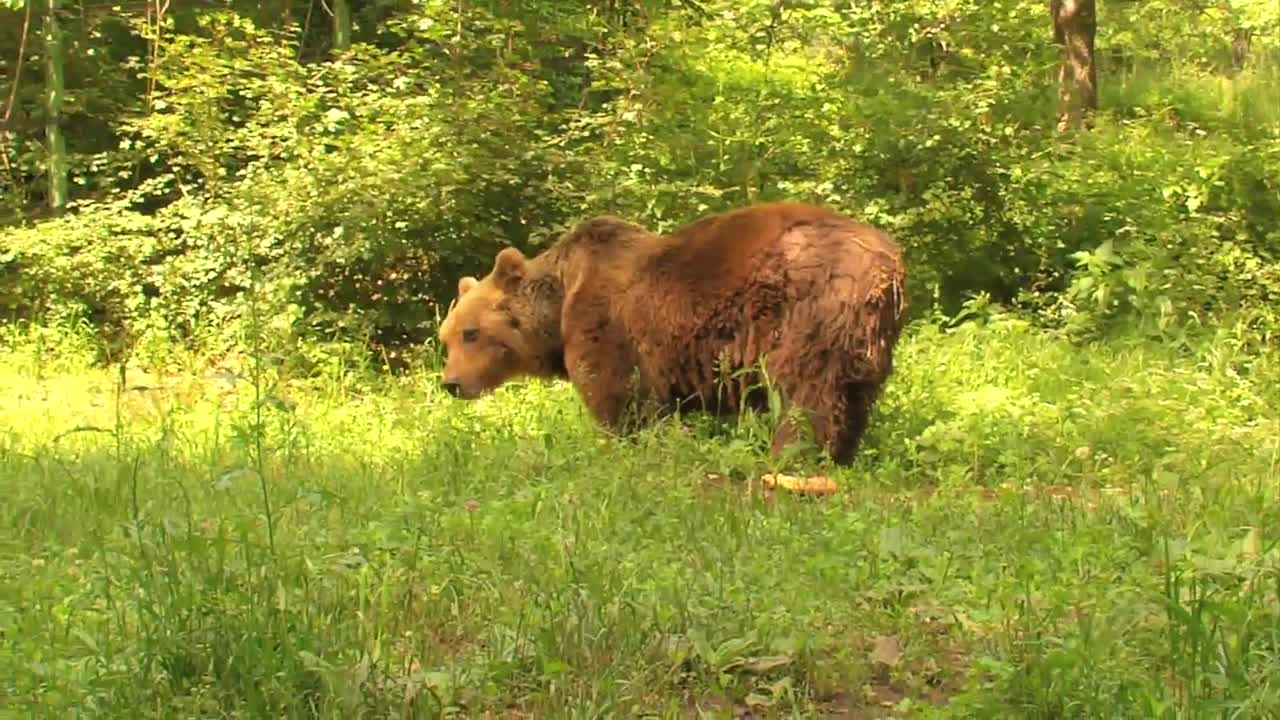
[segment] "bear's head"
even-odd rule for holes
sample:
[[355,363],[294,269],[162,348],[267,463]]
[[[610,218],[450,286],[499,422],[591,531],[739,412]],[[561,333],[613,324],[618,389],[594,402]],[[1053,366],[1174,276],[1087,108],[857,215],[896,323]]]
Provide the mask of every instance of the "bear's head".
[[538,271],[516,248],[506,248],[497,254],[492,272],[484,278],[464,277],[458,282],[458,297],[442,323],[438,335],[447,353],[441,386],[453,396],[468,399],[481,397],[509,380],[524,375],[548,377],[563,375],[563,351],[559,324],[563,293],[554,277]]

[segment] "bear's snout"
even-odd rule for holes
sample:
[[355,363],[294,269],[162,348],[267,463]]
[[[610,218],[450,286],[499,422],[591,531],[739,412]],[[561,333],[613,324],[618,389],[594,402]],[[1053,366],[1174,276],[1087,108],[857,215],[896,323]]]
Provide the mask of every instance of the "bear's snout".
[[461,385],[459,382],[452,380],[446,379],[441,382],[441,387],[450,395],[454,397],[459,397],[461,390]]

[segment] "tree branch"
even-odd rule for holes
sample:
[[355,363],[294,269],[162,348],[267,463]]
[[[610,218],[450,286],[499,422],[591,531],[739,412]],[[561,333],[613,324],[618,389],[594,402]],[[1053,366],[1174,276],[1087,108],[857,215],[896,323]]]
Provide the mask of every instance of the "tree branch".
[[0,124],[7,128],[9,124],[15,104],[17,92],[19,86],[21,73],[23,66],[32,5],[35,0],[27,0],[24,19],[12,85],[4,115],[0,120]]

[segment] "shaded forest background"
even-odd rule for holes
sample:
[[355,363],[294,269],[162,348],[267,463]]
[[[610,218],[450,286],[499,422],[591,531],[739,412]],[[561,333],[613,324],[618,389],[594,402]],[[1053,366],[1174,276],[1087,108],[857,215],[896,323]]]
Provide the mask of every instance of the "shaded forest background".
[[1199,327],[1226,328],[1241,343],[1271,343],[1280,325],[1280,7],[1274,0],[1114,0],[1097,7],[1097,107],[1081,128],[1057,128],[1060,52],[1048,3],[1007,0],[786,1],[782,0],[278,0],[98,2],[7,0],[0,12],[3,130],[0,136],[0,315],[6,322],[89,325],[109,358],[129,353],[158,361],[175,346],[222,353],[240,345],[249,319],[285,357],[304,366],[351,346],[395,367],[419,354],[460,273],[484,272],[503,244],[535,251],[577,218],[608,212],[666,231],[706,213],[775,198],[825,203],[893,231],[909,254],[914,315],[979,313],[996,304],[1020,309],[1044,326],[1090,336],[1120,326],[1172,342]]

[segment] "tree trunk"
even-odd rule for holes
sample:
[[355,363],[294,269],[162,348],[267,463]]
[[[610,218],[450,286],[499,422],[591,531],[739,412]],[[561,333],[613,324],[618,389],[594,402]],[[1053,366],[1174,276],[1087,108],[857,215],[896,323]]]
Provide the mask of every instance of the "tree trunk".
[[[276,30],[282,29],[290,25],[293,20],[292,16],[293,10],[293,0],[258,0],[258,6],[254,16],[259,27]],[[185,5],[189,3],[174,3],[180,5]]]
[[46,127],[47,151],[48,197],[49,206],[56,213],[61,211],[68,202],[67,167],[65,140],[60,123],[64,89],[64,51],[61,30],[58,23],[59,0],[47,0],[44,28],[45,40]]
[[1098,108],[1097,81],[1095,57],[1096,21],[1096,0],[1051,0],[1050,5],[1055,41],[1060,47],[1058,128],[1060,132],[1083,126],[1087,116]]
[[338,52],[349,48],[351,41],[351,23],[350,8],[347,0],[332,0],[332,7],[334,27],[333,42],[333,49]]
[[1238,72],[1244,69],[1247,63],[1251,47],[1252,31],[1248,28],[1237,28],[1233,39],[1231,52],[1232,58],[1232,70]]

